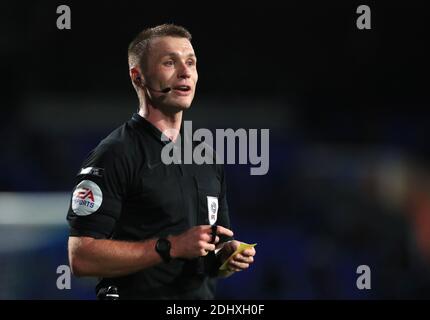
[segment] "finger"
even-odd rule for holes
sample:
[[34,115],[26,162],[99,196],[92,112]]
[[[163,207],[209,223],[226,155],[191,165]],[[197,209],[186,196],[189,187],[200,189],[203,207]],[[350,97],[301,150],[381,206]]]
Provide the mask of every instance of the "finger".
[[230,237],[232,237],[234,235],[233,231],[230,231],[232,230],[226,228],[219,225],[217,227],[217,234],[220,235],[224,235]]
[[241,262],[241,261],[235,259],[231,259],[229,263],[233,266],[237,268],[239,268],[243,269],[247,268],[249,264],[245,262]]
[[212,235],[207,233],[203,233],[200,235],[200,239],[206,242],[209,242],[210,243],[212,239]]
[[240,245],[240,242],[236,240],[231,240],[233,241],[229,241],[228,244],[231,248],[233,253],[235,251],[239,248]]
[[243,270],[242,269],[236,268],[228,268],[229,272],[230,271],[238,272]]
[[235,260],[241,262],[248,263],[248,264],[253,262],[253,257],[251,256],[244,256],[240,254],[237,254],[234,259]]
[[242,255],[247,256],[253,256],[257,253],[256,252],[254,248],[250,248],[245,250],[242,252]]
[[210,243],[215,244],[219,243],[220,239],[218,236],[215,236],[215,240],[214,242],[213,235],[211,234],[203,233],[202,235],[201,233],[200,239],[206,242]]
[[203,249],[207,251],[214,251],[216,248],[215,244],[210,243],[206,242],[202,242],[201,245],[202,249]]
[[230,264],[232,268],[237,268],[242,269],[240,270],[247,269],[249,266],[249,264],[247,263],[240,262],[232,259],[229,263]]
[[234,266],[235,265],[228,264],[227,266],[227,270],[237,272],[241,271],[243,270]]
[[216,235],[215,240],[214,242],[210,242],[214,244],[218,244],[220,240],[221,239],[217,236]]

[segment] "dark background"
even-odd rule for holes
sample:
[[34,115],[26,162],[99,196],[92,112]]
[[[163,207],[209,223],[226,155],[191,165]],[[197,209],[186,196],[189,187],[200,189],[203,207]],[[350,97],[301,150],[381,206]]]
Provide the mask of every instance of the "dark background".
[[[0,121],[1,155],[0,192],[45,196],[45,192],[68,193],[73,187],[73,178],[86,154],[107,134],[128,119],[137,107],[137,99],[128,77],[127,46],[140,30],[163,23],[184,25],[193,34],[193,43],[198,59],[199,80],[194,105],[184,116],[197,126],[215,128],[270,128],[270,169],[266,176],[250,176],[248,165],[227,165],[228,195],[233,225],[237,238],[247,242],[258,242],[256,263],[253,268],[220,283],[219,298],[303,299],[430,298],[430,198],[428,137],[429,133],[428,56],[429,11],[423,4],[340,1],[289,1],[284,3],[131,1],[107,1],[77,2],[65,1],[21,2],[3,1],[0,5],[0,34],[1,108]],[[68,206],[65,202],[63,212],[56,213],[63,224],[48,227],[29,223],[0,224],[0,237],[11,239],[10,246],[24,234],[50,234],[52,240],[33,248],[0,251],[3,268],[0,283],[1,298],[92,298],[91,283],[73,277],[71,291],[58,291],[55,286],[55,265],[67,264],[65,215]],[[71,7],[72,30],[58,30],[56,8],[63,3]],[[372,269],[372,290],[358,290],[356,268],[364,264]],[[371,30],[358,30],[356,9],[362,3],[372,9]],[[12,211],[0,214],[14,216]]]

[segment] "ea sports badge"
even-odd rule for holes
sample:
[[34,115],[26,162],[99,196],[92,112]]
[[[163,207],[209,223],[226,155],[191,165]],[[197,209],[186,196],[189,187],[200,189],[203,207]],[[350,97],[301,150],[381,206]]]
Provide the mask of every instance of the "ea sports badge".
[[207,196],[208,214],[208,216],[209,224],[212,225],[217,221],[218,205],[218,198],[216,197],[211,196]]
[[101,189],[95,182],[88,180],[82,180],[76,187],[73,193],[72,202],[72,209],[75,214],[79,216],[86,216],[91,214],[98,210],[102,203],[103,198]]

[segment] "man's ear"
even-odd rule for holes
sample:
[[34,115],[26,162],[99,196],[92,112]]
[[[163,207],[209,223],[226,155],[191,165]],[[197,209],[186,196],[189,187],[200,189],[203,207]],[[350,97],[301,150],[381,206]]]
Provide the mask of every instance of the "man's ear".
[[133,83],[134,84],[139,87],[141,87],[143,83],[143,76],[140,71],[138,67],[132,67],[131,69],[130,67],[129,74],[131,79]]

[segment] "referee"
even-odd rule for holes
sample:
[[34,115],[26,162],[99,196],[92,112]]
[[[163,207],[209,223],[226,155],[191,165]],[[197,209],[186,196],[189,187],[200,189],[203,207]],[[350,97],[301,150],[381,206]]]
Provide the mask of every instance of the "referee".
[[97,147],[89,153],[76,177],[76,182],[67,216],[70,229],[68,249],[71,269],[76,276],[100,277],[96,290],[97,298],[103,299],[213,299],[215,295],[216,278],[246,269],[253,261],[255,248],[248,249],[229,260],[227,273],[219,274],[219,267],[240,245],[239,241],[233,240],[226,197],[226,184],[223,166],[218,164],[165,164],[162,160],[162,149],[168,142],[175,142],[182,131],[182,112],[189,108],[193,99],[198,78],[196,57],[191,42],[191,35],[185,28],[170,24],[166,24],[144,30],[130,43],[128,54],[130,77],[139,99],[139,112],[101,141]]

